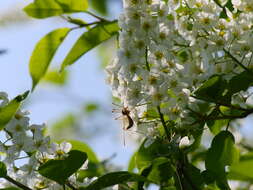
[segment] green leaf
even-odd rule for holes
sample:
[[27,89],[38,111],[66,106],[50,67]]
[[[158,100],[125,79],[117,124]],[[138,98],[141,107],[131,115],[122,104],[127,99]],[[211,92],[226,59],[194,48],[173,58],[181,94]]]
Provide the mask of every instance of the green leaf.
[[222,131],[217,135],[215,136],[212,142],[211,147],[207,152],[205,163],[206,167],[206,169],[213,173],[215,175],[218,186],[225,189],[230,189],[227,183],[226,175],[225,170],[225,166],[231,165],[232,164],[238,162],[239,158],[239,153],[236,147],[235,146],[234,138],[232,134],[228,131]]
[[85,105],[84,110],[86,114],[90,114],[98,110],[99,108],[99,104],[90,102],[91,103],[88,103]]
[[50,160],[48,161],[44,164],[40,166],[38,170],[41,175],[52,180],[57,182],[60,184],[64,184],[68,177],[69,177],[74,173],[83,165],[87,158],[87,157],[86,153],[76,150],[72,150],[68,153],[68,157],[67,157],[62,160]]
[[159,157],[152,161],[152,169],[149,174],[147,178],[151,181],[155,183],[160,184],[168,182],[168,181],[173,175],[174,171],[172,167],[171,162],[168,158],[164,157]]
[[233,134],[228,131],[222,131],[217,135],[215,136],[212,142],[211,147],[208,151],[207,153],[206,164],[207,169],[214,170],[218,169],[216,168],[218,167],[222,167],[233,164],[234,163],[239,161],[239,153],[236,147],[235,147]]
[[0,178],[3,178],[7,176],[7,172],[6,165],[2,162],[0,162]]
[[[222,127],[226,126],[228,124],[229,120],[225,120],[226,119],[222,120],[211,120],[206,122],[208,123],[206,123],[211,132],[215,135],[216,135],[221,131]],[[209,115],[207,116],[210,117],[214,117],[214,118],[219,116],[220,115],[220,111],[216,109]]]
[[99,163],[99,161],[96,155],[90,147],[85,143],[80,141],[74,140],[66,140],[64,141],[68,142],[72,144],[72,150],[76,150],[84,152],[87,154],[89,162],[98,163]]
[[116,20],[113,22],[99,24],[86,32],[78,39],[64,60],[61,67],[61,72],[67,66],[72,64],[76,61],[82,56],[90,50],[107,40],[109,39],[118,32],[119,28]]
[[153,160],[158,157],[164,156],[170,154],[168,153],[174,154],[172,150],[172,152],[169,152],[169,150],[168,145],[163,143],[162,141],[158,139],[156,140],[149,146],[146,148],[144,145],[147,140],[146,138],[138,150],[136,156],[136,164],[137,168],[141,171],[145,168],[149,167],[152,163]]
[[8,187],[4,188],[1,188],[0,190],[22,190],[20,188],[12,187]]
[[226,96],[227,94],[226,90],[227,86],[227,82],[219,75],[215,75],[208,79],[201,87],[197,89],[194,93],[198,98],[211,102],[216,102],[214,103],[221,102],[230,103],[230,99]]
[[185,178],[185,182],[192,188],[190,189],[197,190],[201,190],[203,189],[204,179],[199,169],[193,165],[188,163],[183,169],[184,174]]
[[128,164],[128,170],[129,172],[133,172],[136,167],[136,156],[137,152],[135,152],[131,157]]
[[89,160],[88,167],[87,169],[79,170],[78,173],[78,178],[77,176],[78,181],[83,182],[83,181],[85,178],[89,178],[98,177],[102,175],[105,171],[104,165],[100,163],[97,163],[91,162]]
[[87,0],[35,0],[35,1],[24,8],[24,10],[28,15],[32,17],[42,19],[40,18],[45,18],[53,16],[57,16],[62,14],[64,13],[68,13],[81,12],[86,11],[88,7],[88,4]]
[[43,81],[49,83],[61,86],[65,84],[66,84],[68,78],[68,74],[67,71],[66,71],[59,73],[59,71],[57,70],[50,70],[52,71],[48,71],[43,78]]
[[123,184],[129,182],[143,181],[147,181],[147,179],[142,176],[132,173],[125,171],[122,171],[118,172],[114,172],[106,174],[100,177],[94,181],[89,185],[86,187],[81,187],[80,190],[99,190],[108,187],[118,184]]
[[241,157],[240,162],[235,163],[231,165],[229,169],[229,173],[233,173],[234,175],[239,176],[246,178],[251,178],[249,179],[253,180],[253,159],[251,154],[251,157],[244,159],[242,159]]
[[177,55],[178,59],[182,62],[183,62],[183,63],[187,61],[189,56],[187,52],[188,51],[182,50],[178,52]]
[[18,110],[20,106],[22,101],[28,96],[29,92],[30,91],[28,91],[23,94],[16,97],[12,100],[6,105],[5,106],[0,108],[0,130],[2,130],[5,126],[12,118],[16,113]]
[[215,182],[215,176],[212,172],[208,170],[204,170],[201,174],[206,184],[211,184]]
[[32,78],[33,82],[33,90],[37,84],[40,80],[45,74],[54,55],[57,50],[71,29],[67,28],[61,28],[53,31],[49,33],[38,42],[34,50],[30,59],[29,70],[30,68],[30,74]]
[[253,85],[253,78],[252,74],[251,74],[247,71],[245,71],[235,76],[230,80],[228,84],[228,88],[230,92],[231,95],[233,95],[233,94],[238,92],[247,90],[249,87]]
[[107,5],[108,1],[106,0],[100,1],[102,0],[90,0],[91,7],[101,14],[106,15],[108,11]]

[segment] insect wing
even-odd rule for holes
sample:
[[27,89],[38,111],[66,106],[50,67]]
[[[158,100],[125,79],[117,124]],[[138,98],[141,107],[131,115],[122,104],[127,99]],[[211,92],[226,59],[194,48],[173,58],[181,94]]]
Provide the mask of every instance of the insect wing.
[[129,124],[128,117],[126,115],[122,115],[122,120],[123,130],[127,130]]

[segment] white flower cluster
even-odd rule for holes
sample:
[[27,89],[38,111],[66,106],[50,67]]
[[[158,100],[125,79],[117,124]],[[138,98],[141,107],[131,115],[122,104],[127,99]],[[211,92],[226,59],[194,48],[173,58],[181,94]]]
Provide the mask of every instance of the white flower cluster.
[[[11,178],[23,184],[32,189],[46,189],[55,190],[62,189],[62,186],[58,185],[57,183],[43,177],[37,171],[39,166],[44,163],[50,159],[60,159],[66,156],[71,149],[71,144],[66,142],[62,142],[61,144],[51,143],[49,137],[44,135],[45,125],[30,125],[29,120],[28,113],[20,110],[15,114],[15,116],[6,126],[1,132],[0,151],[0,157],[1,161],[5,163],[7,167],[8,172],[7,173]],[[9,101],[6,93],[0,91],[0,108],[9,103]],[[0,187],[9,187],[14,185],[9,182],[4,180],[0,182]],[[76,183],[76,179],[73,175],[70,180]]]
[[252,31],[253,21],[253,1],[249,0],[233,0],[229,6],[222,5],[213,0],[124,0],[124,10],[119,19],[120,30],[119,41],[119,48],[117,56],[111,64],[107,67],[108,79],[113,91],[113,95],[118,98],[123,102],[124,106],[138,113],[138,116],[132,115],[136,122],[140,122],[150,108],[160,106],[162,113],[168,116],[171,120],[183,118],[187,113],[186,106],[197,100],[190,96],[200,85],[212,75],[223,73],[229,77],[244,70],[244,67],[252,67],[253,35]]

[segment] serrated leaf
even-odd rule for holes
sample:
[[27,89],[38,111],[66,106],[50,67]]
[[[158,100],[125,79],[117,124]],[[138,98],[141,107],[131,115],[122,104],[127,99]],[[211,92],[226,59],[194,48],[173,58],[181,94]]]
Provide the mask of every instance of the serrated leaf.
[[67,157],[62,160],[50,160],[48,161],[44,164],[39,167],[38,171],[41,175],[54,181],[55,181],[60,184],[64,184],[67,179],[73,174],[83,165],[87,158],[87,154],[83,152],[76,150],[72,150],[68,153],[68,157]]
[[0,108],[0,130],[2,130],[5,126],[12,118],[16,113],[18,110],[20,106],[22,101],[28,96],[29,92],[30,91],[28,91],[23,94],[16,97],[12,100],[6,105],[5,106]]
[[80,190],[98,190],[118,184],[123,184],[128,182],[147,181],[147,179],[142,176],[132,173],[125,171],[121,171],[119,172],[114,172],[106,174],[100,177],[94,181],[86,187],[81,187]]
[[29,67],[31,76],[33,81],[33,90],[37,84],[46,73],[50,63],[55,53],[71,29],[67,28],[61,28],[53,31],[49,33],[40,40],[37,44],[34,50],[30,59]]
[[67,66],[72,64],[76,61],[82,56],[89,51],[100,44],[109,39],[117,33],[119,29],[118,25],[116,21],[112,22],[106,23],[104,23],[97,25],[81,35],[81,36],[76,42],[64,60],[61,67],[61,72]]
[[64,13],[68,13],[81,12],[87,10],[88,6],[88,4],[87,0],[35,0],[35,1],[24,8],[24,10],[28,15],[32,17],[42,19],[40,18],[45,18],[53,16],[57,16],[62,14]]
[[0,162],[0,178],[3,178],[7,176],[7,170],[6,165],[2,162]]

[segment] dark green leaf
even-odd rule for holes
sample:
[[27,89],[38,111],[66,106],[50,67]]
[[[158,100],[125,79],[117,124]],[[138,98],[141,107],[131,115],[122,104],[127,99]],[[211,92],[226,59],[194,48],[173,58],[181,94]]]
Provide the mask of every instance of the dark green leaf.
[[204,179],[201,174],[200,170],[191,164],[187,164],[184,168],[183,166],[183,171],[185,179],[190,186],[193,190],[197,190],[197,189],[201,190],[203,189]]
[[7,176],[7,172],[6,165],[2,162],[0,162],[0,178],[3,178]]
[[82,12],[86,10],[88,7],[88,5],[87,0],[35,0],[35,1],[24,8],[24,11],[30,16],[35,18],[39,18],[39,19],[48,17],[62,15],[60,14],[67,13]]
[[206,170],[201,173],[201,174],[206,184],[210,184],[215,182],[215,174],[208,170]]
[[210,102],[216,102],[214,103],[221,102],[230,103],[230,99],[225,95],[227,95],[226,90],[227,86],[227,82],[219,75],[214,75],[216,76],[213,76],[205,82],[204,83],[202,86],[195,91],[195,94],[198,98],[209,101]]
[[99,190],[108,187],[118,184],[123,184],[129,182],[143,181],[147,181],[147,179],[139,175],[125,171],[121,171],[119,172],[114,172],[106,174],[100,177],[86,187],[81,187],[80,190]]
[[64,60],[62,64],[61,70],[62,70],[67,66],[72,64],[76,61],[82,56],[90,50],[107,40],[117,33],[119,29],[118,25],[116,21],[113,22],[105,23],[103,23],[98,25],[83,34],[76,42]]
[[127,185],[127,184],[119,184],[118,186],[118,190],[134,190]]
[[164,157],[159,157],[152,161],[152,168],[147,178],[151,181],[158,184],[166,184],[171,177],[172,177],[174,172],[172,167],[171,162],[168,158]]
[[30,68],[30,74],[32,78],[33,82],[33,90],[37,84],[40,80],[45,74],[54,55],[57,50],[71,29],[67,28],[61,28],[51,32],[41,39],[37,44],[34,50],[30,59],[29,70]]
[[239,153],[237,149],[234,144],[234,138],[232,134],[230,132],[226,131],[223,131],[214,137],[214,138],[211,145],[211,148],[208,150],[206,158],[206,168],[212,171],[217,169],[220,168],[224,168],[224,166],[230,165],[233,163],[238,162],[239,158]]
[[181,52],[180,50],[177,54],[178,59],[182,62],[183,62],[183,63],[187,61],[189,56],[188,55],[187,51],[183,50]]
[[167,156],[169,153],[174,154],[174,152],[169,152],[168,144],[163,144],[165,143],[160,140],[156,140],[149,146],[147,148],[144,146],[147,139],[142,143],[142,144],[137,152],[136,157],[136,165],[137,167],[140,171],[145,168],[150,166],[155,158],[163,156]]
[[8,187],[4,188],[1,188],[0,190],[22,190],[20,188],[12,187]]
[[6,105],[5,106],[0,108],[0,130],[2,130],[5,126],[12,118],[16,113],[18,110],[20,106],[22,101],[28,96],[29,92],[30,91],[28,91],[23,94],[16,97],[12,100]]
[[228,84],[228,88],[230,92],[230,94],[234,95],[233,94],[238,92],[247,90],[249,87],[253,85],[253,78],[252,74],[248,73],[250,72],[245,71],[235,76],[230,80]]
[[50,160],[48,161],[44,164],[40,166],[38,170],[41,175],[59,183],[60,184],[64,184],[68,177],[69,177],[74,173],[83,165],[87,158],[87,157],[86,153],[76,150],[72,150],[68,153],[68,157],[67,157],[62,160]]
[[211,147],[208,151],[207,153],[205,163],[207,171],[208,170],[214,174],[216,178],[216,181],[219,187],[226,189],[230,189],[227,182],[225,170],[225,166],[230,165],[237,162],[239,159],[239,153],[237,149],[234,144],[234,138],[232,134],[227,131],[223,131],[216,135],[212,142]]

